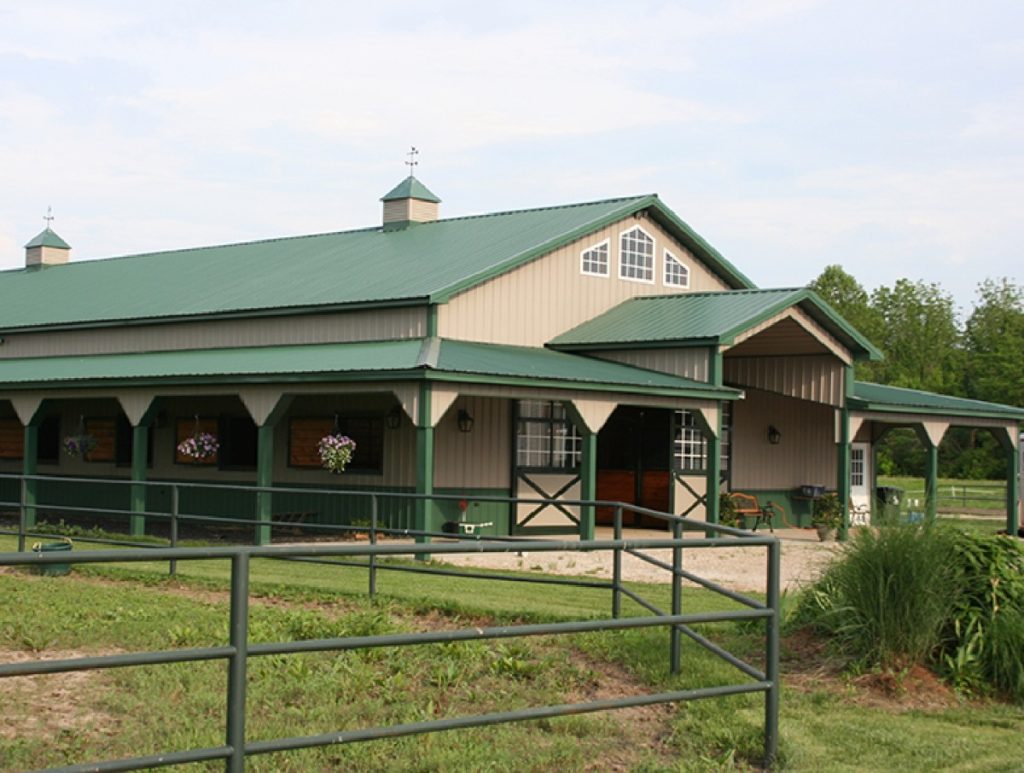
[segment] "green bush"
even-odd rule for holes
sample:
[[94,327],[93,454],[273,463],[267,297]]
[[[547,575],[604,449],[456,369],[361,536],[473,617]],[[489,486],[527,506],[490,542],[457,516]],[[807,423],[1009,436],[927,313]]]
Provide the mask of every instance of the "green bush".
[[837,651],[859,667],[897,669],[916,664],[928,664],[940,670],[962,691],[996,692],[1024,701],[1024,555],[1024,551],[1015,539],[943,527],[905,525],[858,533],[817,583],[804,593],[793,624],[808,625],[827,636]]

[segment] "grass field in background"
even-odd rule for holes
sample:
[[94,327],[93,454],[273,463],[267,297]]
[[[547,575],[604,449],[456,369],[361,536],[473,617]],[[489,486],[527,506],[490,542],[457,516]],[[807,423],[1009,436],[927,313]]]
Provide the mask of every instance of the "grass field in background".
[[[978,480],[964,480],[939,478],[938,483],[938,507],[944,509],[963,508],[966,513],[976,510],[991,510],[994,515],[1005,514],[1006,486],[1004,481]],[[923,509],[925,500],[925,479],[917,477],[900,477],[878,476],[878,486],[897,486],[905,491],[902,510],[913,509],[912,500],[916,499],[919,503],[918,509]]]

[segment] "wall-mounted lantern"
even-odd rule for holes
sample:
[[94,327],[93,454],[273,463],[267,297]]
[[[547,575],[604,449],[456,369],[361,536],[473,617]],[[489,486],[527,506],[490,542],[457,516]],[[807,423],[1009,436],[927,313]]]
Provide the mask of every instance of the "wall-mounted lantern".
[[770,424],[767,431],[767,436],[768,442],[772,445],[778,445],[781,441],[781,432],[777,428]]
[[474,424],[474,419],[465,409],[459,409],[457,417],[457,423],[459,431],[464,433],[468,433],[472,431]]

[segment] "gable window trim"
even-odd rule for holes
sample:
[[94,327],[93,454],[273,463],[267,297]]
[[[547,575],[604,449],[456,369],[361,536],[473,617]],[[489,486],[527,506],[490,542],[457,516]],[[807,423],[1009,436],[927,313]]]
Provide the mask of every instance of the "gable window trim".
[[[619,269],[619,278],[626,281],[652,285],[656,284],[656,271],[657,267],[656,252],[656,238],[640,225],[635,225],[619,233],[619,253],[618,257]],[[649,265],[645,266],[637,263],[626,263],[625,258],[626,251],[624,243],[637,231],[649,240],[650,254],[646,256],[649,260]],[[635,272],[643,271],[646,276],[629,276],[630,271]]]
[[678,287],[685,289],[690,289],[690,270],[687,264],[684,263],[669,250],[665,249],[663,254],[664,264],[662,278],[664,286]]
[[[610,278],[611,250],[611,238],[607,238],[582,250],[580,254],[580,271],[582,275],[606,278]],[[603,251],[603,260],[598,260],[591,255]],[[599,269],[603,263],[603,270]]]

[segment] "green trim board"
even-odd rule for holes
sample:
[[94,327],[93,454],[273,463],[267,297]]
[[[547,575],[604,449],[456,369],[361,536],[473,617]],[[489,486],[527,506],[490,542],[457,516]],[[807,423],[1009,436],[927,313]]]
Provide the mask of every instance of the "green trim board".
[[597,359],[536,348],[465,342],[431,338],[371,342],[173,351],[106,355],[46,357],[0,360],[0,388],[67,388],[85,386],[116,386],[140,384],[291,383],[326,381],[371,381],[416,380],[525,385],[685,397],[697,399],[738,399],[741,391]]
[[853,383],[853,393],[848,402],[851,409],[870,411],[932,415],[1003,419],[1010,421],[1024,421],[1024,408],[957,397],[917,390],[858,381]]
[[19,269],[0,272],[0,331],[6,331],[217,318],[232,315],[253,316],[272,312],[305,313],[348,307],[445,302],[452,296],[535,259],[618,220],[642,213],[663,221],[675,237],[694,247],[695,254],[730,287],[752,287],[752,283],[701,239],[653,195],[437,220],[407,229],[372,228],[74,262],[45,271]]
[[554,338],[548,346],[563,351],[643,347],[731,345],[739,335],[792,307],[799,307],[848,348],[855,359],[881,360],[882,353],[809,288],[757,289],[689,293],[660,296],[644,296],[630,299],[600,315]]

